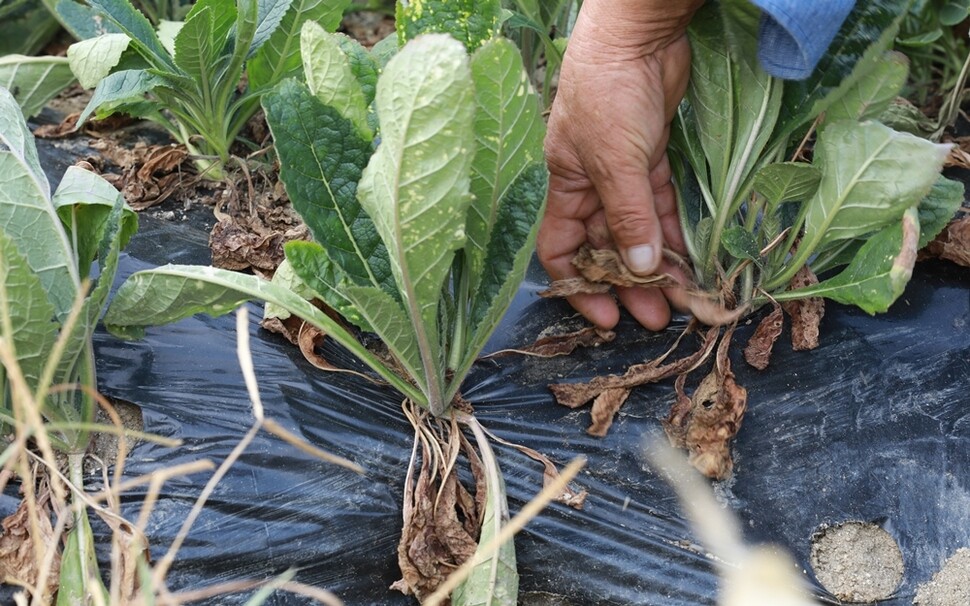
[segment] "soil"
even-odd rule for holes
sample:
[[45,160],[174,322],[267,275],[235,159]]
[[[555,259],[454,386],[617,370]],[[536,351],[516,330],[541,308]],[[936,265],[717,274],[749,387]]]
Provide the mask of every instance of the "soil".
[[[119,440],[117,435],[109,433],[96,433],[94,437],[84,464],[86,473],[92,473],[100,470],[103,464],[110,467],[117,461]],[[141,408],[137,405],[127,401],[116,399],[110,399],[111,403],[125,428],[134,431],[144,431],[144,422]],[[112,425],[112,419],[100,408],[94,421],[99,424]],[[138,441],[129,437],[126,444],[129,451]]]
[[[818,582],[841,601],[849,603],[870,603],[891,597],[903,579],[904,565],[902,554],[895,540],[889,533],[877,525],[860,522],[848,522],[836,525],[820,527],[812,538],[810,561]],[[946,603],[953,606],[957,603]]]
[[953,606],[970,604],[970,548],[961,548],[947,560],[940,571],[933,576],[932,580],[919,587],[913,604],[917,606]]

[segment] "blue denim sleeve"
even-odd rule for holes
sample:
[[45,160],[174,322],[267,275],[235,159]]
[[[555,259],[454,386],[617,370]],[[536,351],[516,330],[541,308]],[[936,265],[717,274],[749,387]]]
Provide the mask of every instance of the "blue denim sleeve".
[[854,6],[855,0],[752,0],[763,12],[759,35],[759,58],[765,70],[773,76],[786,79],[803,79],[808,77],[828,48],[842,24]]

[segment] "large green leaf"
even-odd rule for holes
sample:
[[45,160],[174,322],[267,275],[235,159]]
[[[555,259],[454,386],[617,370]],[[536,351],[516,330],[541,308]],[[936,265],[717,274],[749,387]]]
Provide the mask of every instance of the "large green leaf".
[[814,197],[809,201],[801,247],[817,250],[832,242],[860,237],[895,223],[906,209],[917,205],[936,180],[948,150],[947,146],[937,145],[909,134],[897,132],[877,122],[862,123],[840,122],[832,125],[821,134],[816,146],[816,163],[822,172],[821,183]]
[[389,252],[392,270],[421,349],[424,370],[433,393],[429,394],[434,414],[444,412],[437,407],[451,404],[440,401],[445,367],[440,346],[438,320],[440,294],[456,251],[465,244],[464,226],[471,197],[469,193],[471,153],[474,143],[473,120],[474,103],[472,77],[464,47],[451,38],[441,35],[425,35],[405,46],[387,65],[377,86],[376,107],[382,124],[381,143],[364,172],[358,190],[361,205],[372,218]]
[[420,34],[431,33],[446,33],[464,44],[469,52],[473,52],[479,47],[497,35],[501,24],[502,8],[500,0],[411,0],[407,2],[398,2],[396,10],[396,25],[400,44],[403,45]]
[[280,159],[281,177],[293,205],[303,218],[317,242],[326,244],[329,256],[354,284],[365,286],[378,286],[390,294],[396,291],[387,251],[377,232],[373,221],[363,210],[356,197],[357,184],[372,152],[372,144],[361,137],[352,123],[340,116],[336,110],[326,107],[300,83],[289,79],[264,96],[262,102]]
[[50,200],[49,185],[44,174],[40,168],[32,135],[27,128],[18,105],[8,90],[0,88],[0,142],[5,148],[0,153],[0,229],[16,241],[18,247],[40,279],[54,307],[57,317],[63,320],[71,308],[80,284],[70,243]]
[[21,55],[0,56],[0,87],[10,90],[26,116],[30,117],[39,113],[48,102],[73,83],[75,79],[67,60],[62,57],[45,56],[41,57],[29,57]]
[[210,85],[209,81],[215,78],[214,69],[218,54],[222,49],[215,38],[215,26],[216,11],[211,7],[203,5],[199,10],[193,9],[175,37],[174,46],[175,51],[174,58],[176,65],[187,74],[194,78],[205,91]]
[[[118,248],[124,248],[137,230],[138,224],[137,214],[124,203],[124,199],[117,189],[99,175],[72,165],[64,174],[52,198],[52,203],[76,247],[79,276],[85,276],[89,274],[91,264],[97,256],[105,238],[113,228],[119,230]],[[115,227],[110,220],[114,207],[120,203],[122,207],[119,227]]]
[[255,90],[270,86],[288,77],[300,77],[301,68],[300,33],[304,23],[313,22],[321,26],[324,30],[333,32],[339,24],[344,10],[350,5],[350,0],[293,0],[289,10],[283,18],[278,27],[247,64],[250,87]]
[[338,40],[338,35],[329,33],[314,22],[306,22],[303,27],[301,38],[301,49],[307,86],[312,93],[325,105],[333,108],[344,118],[352,122],[363,139],[370,141],[374,136],[367,122],[368,112],[368,105],[362,88],[350,65],[350,60],[343,50]]
[[876,118],[882,114],[897,96],[905,83],[909,72],[909,62],[905,55],[895,52],[886,52],[881,54],[880,60],[872,63],[868,73],[864,74],[833,103],[826,109],[823,126],[842,120],[852,120],[861,121]]
[[469,292],[477,291],[489,241],[498,216],[501,202],[520,175],[542,159],[545,128],[541,115],[539,99],[535,93],[524,70],[518,49],[508,40],[498,39],[488,43],[476,52],[471,61],[472,76],[475,84],[476,111],[475,116],[476,151],[472,163],[471,191],[474,196],[466,222],[467,241],[465,251],[471,271]]
[[868,239],[859,250],[847,268],[837,275],[813,286],[782,293],[778,300],[812,297],[825,297],[846,304],[855,305],[871,314],[885,312],[902,293],[911,276],[916,257],[920,229],[916,208],[909,208],[899,223],[886,227]]
[[271,37],[281,24],[290,7],[293,0],[258,0],[257,8],[256,26],[249,47],[247,57],[252,57]]
[[[35,390],[57,336],[57,324],[53,321],[55,310],[48,300],[46,290],[21,253],[13,239],[0,230],[0,315],[8,320],[12,333],[2,335],[4,340],[13,346],[20,368],[30,388]],[[6,322],[0,322],[0,333],[5,332]]]
[[131,40],[127,34],[109,33],[97,37],[79,41],[71,45],[67,51],[67,57],[72,71],[84,88],[94,88],[116,67],[129,46]]
[[5,0],[0,3],[0,56],[18,54],[30,56],[36,54],[51,40],[60,28],[59,23],[40,0]]
[[108,33],[123,33],[121,29],[111,22],[104,19],[99,11],[87,5],[71,0],[59,0],[56,5],[56,12],[60,21],[74,38],[78,40],[83,40],[96,37]]
[[78,118],[78,126],[82,125],[91,115],[102,106],[109,107],[141,100],[144,94],[163,84],[163,79],[145,70],[122,70],[109,75],[100,82],[94,92],[90,101]]
[[205,266],[179,266],[169,265],[149,271],[139,272],[131,276],[121,287],[113,299],[104,318],[105,327],[114,334],[128,338],[139,338],[144,332],[144,327],[166,324],[200,313],[216,316],[224,315],[248,300],[262,300],[282,307],[320,329],[348,349],[406,395],[420,401],[422,396],[412,387],[390,370],[335,321],[298,295],[258,277]]

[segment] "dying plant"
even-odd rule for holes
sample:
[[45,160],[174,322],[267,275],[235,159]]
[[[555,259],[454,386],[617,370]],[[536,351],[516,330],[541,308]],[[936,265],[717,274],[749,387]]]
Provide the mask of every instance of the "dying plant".
[[[665,357],[632,367],[625,375],[601,378],[589,384],[556,385],[553,389],[561,403],[576,407],[594,398],[594,411],[610,420],[633,386],[676,376],[677,400],[665,425],[672,442],[689,449],[692,462],[709,476],[721,478],[731,473],[729,442],[739,428],[747,403],[746,392],[735,383],[727,352],[737,320],[766,307],[772,308],[745,354],[754,366],[764,368],[783,323],[782,306],[791,317],[795,348],[817,347],[824,298],[860,308],[869,313],[884,312],[901,295],[912,274],[917,251],[944,227],[964,198],[962,185],[938,175],[950,147],[897,131],[877,121],[905,83],[908,69],[905,58],[889,50],[909,0],[882,0],[857,4],[813,75],[803,81],[786,81],[769,76],[757,61],[758,8],[743,0],[709,2],[696,14],[688,30],[692,53],[691,82],[671,130],[671,159],[682,231],[690,260],[688,292],[696,302],[695,315],[710,324],[728,325],[722,336],[717,328],[705,331],[699,353],[665,364]],[[685,391],[686,374],[700,367],[716,351],[715,365],[690,398]],[[657,285],[670,285],[672,277],[655,277]]]
[[[474,572],[452,593],[452,604],[516,604],[518,582],[512,541],[486,553],[479,549],[500,533],[509,518],[504,482],[487,433],[460,394],[461,385],[514,296],[531,255],[545,200],[547,174],[542,156],[544,128],[539,101],[524,70],[518,48],[498,36],[502,7],[494,3],[412,3],[398,8],[399,50],[382,43],[370,53],[354,41],[307,23],[301,37],[305,84],[288,80],[263,99],[288,195],[316,240],[286,244],[286,262],[272,282],[208,267],[168,266],[134,275],[122,286],[105,319],[111,331],[139,335],[144,326],[168,323],[198,312],[223,314],[249,298],[266,300],[268,314],[296,316],[346,347],[406,398],[402,407],[416,433],[406,481],[403,532],[397,555],[403,577],[395,587],[424,601],[456,567],[474,558]],[[376,355],[359,342],[355,330],[377,333],[390,355]],[[459,460],[466,460],[475,484],[470,491],[457,478]],[[339,322],[306,299],[316,298],[343,317]],[[424,34],[430,30],[458,35]]]

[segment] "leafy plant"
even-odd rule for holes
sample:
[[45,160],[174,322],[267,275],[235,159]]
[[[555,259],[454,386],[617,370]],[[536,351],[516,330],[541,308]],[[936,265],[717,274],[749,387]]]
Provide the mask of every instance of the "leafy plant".
[[[137,229],[137,219],[115,188],[95,174],[74,166],[68,169],[53,195],[38,161],[37,150],[16,101],[9,91],[0,87],[0,178],[7,186],[0,190],[0,334],[13,353],[13,360],[6,360],[0,372],[0,419],[15,424],[42,417],[50,429],[35,435],[44,458],[53,463],[55,450],[66,455],[71,482],[82,487],[82,461],[89,442],[96,405],[93,395],[96,385],[92,335],[105,304],[117,266],[119,252]],[[61,604],[80,603],[88,593],[99,590],[87,581],[97,577],[91,533],[84,507],[79,507],[63,554]],[[41,408],[16,406],[25,399],[14,397],[13,389],[26,388]],[[100,271],[93,283],[89,278],[95,260]],[[15,381],[7,373],[16,373]]]
[[[312,21],[334,31],[349,0],[199,0],[188,14],[184,24],[168,24],[162,37],[128,0],[90,0],[89,5],[117,32],[102,33],[72,45],[67,53],[73,70],[84,87],[96,87],[93,97],[79,118],[79,125],[93,115],[102,118],[120,111],[158,122],[195,155],[197,168],[208,178],[221,179],[230,149],[245,124],[258,108],[260,96],[283,78],[300,75],[299,32],[303,22]],[[243,72],[247,77],[245,90],[238,90]]]
[[61,26],[51,13],[47,4],[41,0],[1,0],[0,5],[0,56],[11,54],[33,55],[42,49],[54,36]]
[[[819,296],[855,305],[871,313],[883,311],[901,294],[909,278],[918,245],[937,233],[962,200],[962,187],[938,175],[948,148],[896,131],[872,120],[883,112],[906,80],[907,66],[903,57],[886,52],[907,2],[887,1],[859,4],[814,75],[804,82],[786,82],[767,76],[755,59],[757,11],[736,0],[726,0],[700,10],[689,30],[693,56],[691,84],[672,136],[678,155],[682,225],[698,283],[704,290],[724,295],[727,289],[740,307]],[[815,275],[845,266],[844,271],[812,286],[789,289],[790,281],[806,265]],[[809,132],[816,132],[813,161],[804,160],[801,145]],[[876,42],[861,44],[860,30],[885,32]]]
[[[547,175],[542,156],[544,128],[537,100],[514,44],[496,37],[498,20],[485,27],[461,27],[463,45],[441,34],[417,36],[405,13],[399,23],[403,48],[381,68],[387,48],[369,55],[358,43],[309,23],[304,26],[301,43],[306,85],[288,79],[262,100],[275,140],[286,190],[317,242],[292,242],[285,246],[289,278],[271,282],[208,267],[168,266],[133,275],[121,288],[104,320],[111,331],[136,337],[145,326],[168,323],[198,312],[222,314],[248,299],[261,299],[319,328],[353,352],[418,408],[408,413],[416,428],[415,452],[422,457],[417,480],[409,479],[407,512],[436,503],[432,484],[444,492],[457,490],[453,460],[435,453],[469,451],[472,445],[448,422],[448,418],[472,430],[479,454],[469,454],[473,472],[486,496],[482,511],[465,513],[480,543],[497,534],[508,518],[504,485],[484,431],[459,398],[461,384],[516,292],[531,254],[544,201]],[[453,595],[454,604],[515,604],[517,583],[511,542],[479,562],[474,573]],[[290,289],[294,273],[303,286],[362,330],[377,332],[391,352],[388,360],[371,353],[346,328]],[[412,538],[406,525],[400,556],[405,579],[397,586],[420,597],[430,593],[441,579],[424,577],[408,563],[409,544],[427,550],[425,534]],[[433,446],[427,441],[433,433],[447,444]],[[435,433],[422,428],[428,422],[441,423]],[[457,528],[465,523],[452,511]]]

